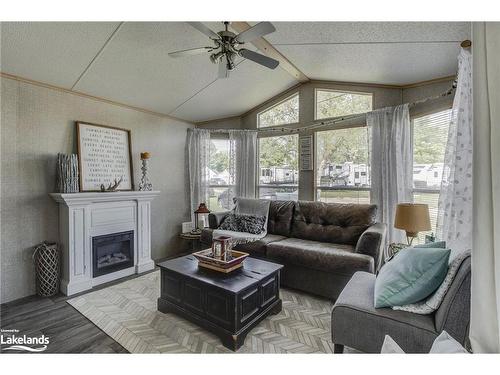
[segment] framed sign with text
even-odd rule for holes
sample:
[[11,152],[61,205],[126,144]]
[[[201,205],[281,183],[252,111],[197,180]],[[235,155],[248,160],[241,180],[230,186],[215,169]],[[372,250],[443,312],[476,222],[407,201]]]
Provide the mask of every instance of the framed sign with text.
[[131,135],[130,130],[84,122],[76,122],[77,136],[77,143],[80,175],[80,192],[101,191],[101,184],[106,188],[120,182],[116,190],[133,190],[133,175],[131,153]]
[[299,167],[301,171],[313,170],[313,135],[308,135],[306,136],[301,136],[299,139]]

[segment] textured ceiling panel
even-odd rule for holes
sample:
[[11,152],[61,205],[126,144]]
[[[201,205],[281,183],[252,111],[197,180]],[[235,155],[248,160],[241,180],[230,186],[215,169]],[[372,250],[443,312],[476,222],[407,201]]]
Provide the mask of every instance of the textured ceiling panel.
[[75,82],[117,27],[119,23],[99,22],[1,22],[1,71],[7,73],[70,89]]
[[457,69],[457,58],[459,51],[459,44],[382,44],[360,45],[324,45],[302,46],[282,46],[276,47],[311,79],[384,84],[394,84],[401,85],[423,81],[455,74]]
[[383,42],[422,41],[460,41],[471,38],[471,24],[466,22],[275,22],[276,32],[268,35],[266,39],[273,44],[293,44],[316,43]]
[[208,38],[184,22],[150,23],[138,22],[140,23],[126,23],[79,83],[75,89],[89,94],[106,98],[163,113],[168,113],[211,82],[216,78],[216,66],[211,64],[207,54],[198,55],[181,58],[170,58],[168,53],[173,51],[210,45]]
[[[280,68],[270,71],[250,62],[243,62],[228,79],[214,82],[217,67],[210,63],[207,54],[176,59],[168,57],[170,51],[210,45],[207,37],[184,22],[130,23],[126,21],[73,89],[93,95],[163,113],[168,113],[190,120],[199,121],[240,114],[296,83],[289,75]],[[457,66],[458,41],[470,38],[470,24],[443,22],[403,23],[275,22],[277,31],[266,36],[289,60],[312,79],[390,84],[405,84],[454,74]],[[117,27],[119,23],[53,23],[9,23],[3,22],[1,26],[1,68],[3,72],[67,88],[71,88]],[[207,26],[217,32],[224,28],[221,23],[207,22]],[[399,42],[423,41],[428,43],[401,43]],[[451,43],[432,43],[437,41],[456,41]],[[249,43],[246,48],[255,48]]]
[[172,114],[177,117],[187,119],[191,121],[201,121],[232,116],[241,114],[277,94],[298,83],[290,75],[280,68],[273,70],[268,69],[249,61],[244,61],[236,67],[228,79],[216,81],[200,93],[174,111]]

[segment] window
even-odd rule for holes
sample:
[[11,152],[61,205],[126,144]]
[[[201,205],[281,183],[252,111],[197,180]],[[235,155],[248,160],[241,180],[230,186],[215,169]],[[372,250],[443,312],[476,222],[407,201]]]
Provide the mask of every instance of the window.
[[227,210],[232,207],[232,200],[235,195],[234,191],[234,183],[229,170],[229,158],[230,148],[228,139],[211,139],[210,150],[209,173],[209,182],[210,188],[209,192],[210,196],[208,205],[210,210],[215,212]]
[[425,235],[435,231],[437,218],[439,196],[443,172],[444,158],[448,135],[448,131],[451,118],[451,110],[446,110],[424,116],[418,117],[412,119],[413,134],[413,197],[415,203],[423,203],[428,204],[431,223],[432,231],[419,233],[419,242],[424,242]]
[[370,203],[370,175],[368,145],[368,127],[356,127],[356,128],[322,131],[316,132],[316,178],[317,200],[324,202],[349,203]]
[[298,135],[285,135],[281,136],[264,138],[259,138],[259,176],[258,189],[259,197],[267,199],[294,200],[298,200]]
[[299,95],[298,93],[284,100],[270,108],[262,112],[257,115],[257,123],[259,128],[266,127],[297,123],[299,122]]
[[315,119],[322,119],[368,112],[372,110],[372,94],[368,93],[363,93],[343,92],[331,90],[316,89],[315,101],[316,105],[315,110]]

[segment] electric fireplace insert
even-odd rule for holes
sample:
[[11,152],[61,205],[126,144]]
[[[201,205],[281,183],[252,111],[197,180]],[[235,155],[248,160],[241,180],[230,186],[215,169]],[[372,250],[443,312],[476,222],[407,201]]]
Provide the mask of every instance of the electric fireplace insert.
[[97,236],[92,238],[93,268],[93,277],[97,277],[131,267],[134,265],[134,231],[116,233]]

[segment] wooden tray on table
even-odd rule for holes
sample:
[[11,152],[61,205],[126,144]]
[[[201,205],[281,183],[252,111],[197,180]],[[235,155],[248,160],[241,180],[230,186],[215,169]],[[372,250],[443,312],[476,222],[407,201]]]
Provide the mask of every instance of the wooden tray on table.
[[244,259],[250,255],[248,253],[232,250],[231,253],[231,259],[227,260],[219,259],[213,257],[212,253],[212,249],[206,249],[192,254],[198,261],[198,266],[220,272],[224,273],[228,273],[233,271],[242,267]]

